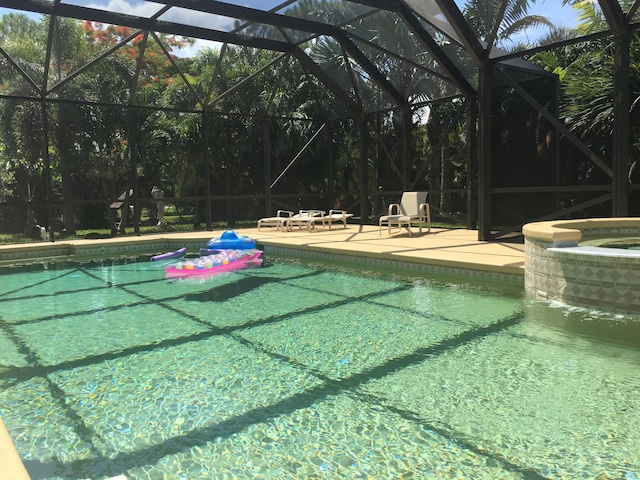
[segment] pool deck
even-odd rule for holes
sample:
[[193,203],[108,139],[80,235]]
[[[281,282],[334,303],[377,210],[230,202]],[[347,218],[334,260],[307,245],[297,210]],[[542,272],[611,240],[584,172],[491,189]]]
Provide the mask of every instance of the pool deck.
[[[273,247],[332,255],[344,255],[454,269],[460,269],[478,272],[524,276],[524,245],[520,243],[478,241],[478,232],[474,230],[432,228],[428,234],[424,229],[420,234],[415,227],[410,237],[406,230],[393,230],[390,235],[385,228],[380,236],[378,226],[349,224],[345,227],[334,225],[332,229],[319,228],[309,231],[305,228],[282,232],[274,228],[264,228],[260,231],[255,228],[236,229],[236,234],[249,236],[266,249]],[[148,234],[141,236],[124,236],[106,239],[66,240],[18,245],[0,245],[0,263],[10,263],[11,258],[28,253],[32,257],[37,257],[40,250],[43,257],[52,257],[52,249],[58,249],[61,255],[71,256],[93,251],[98,247],[104,247],[117,252],[120,246],[123,250],[137,246],[138,250],[144,246],[163,245],[170,251],[186,244],[190,254],[199,252],[193,245],[205,246],[209,239],[220,236],[222,230],[209,231]]]
[[374,226],[349,225],[346,229],[337,226],[331,230],[319,229],[311,232],[304,230],[294,230],[289,232],[269,231],[247,231],[243,232],[262,244],[328,253],[339,254],[415,263],[442,267],[463,269],[476,271],[524,275],[524,245],[518,243],[484,242],[478,241],[478,232],[464,229],[442,229],[432,228],[430,233],[414,231],[410,237],[405,231],[393,230],[390,236],[384,228],[381,236],[378,227]]
[[[258,230],[254,228],[236,229],[236,234],[250,236],[260,246],[331,256],[343,255],[368,259],[456,270],[460,269],[475,273],[524,277],[524,245],[519,243],[477,241],[478,232],[470,230],[432,228],[430,233],[414,231],[410,237],[406,231],[393,230],[390,236],[385,228],[381,235],[377,226],[350,224],[345,227],[317,228],[312,231],[297,229],[282,232],[274,228]],[[0,245],[0,264],[16,263],[15,259],[27,256],[32,260],[52,257],[71,258],[81,256],[86,252],[101,251],[115,253],[129,252],[133,249],[150,253],[159,246],[176,249],[185,244],[189,244],[188,253],[198,253],[197,245],[204,247],[210,238],[219,237],[223,230],[209,231],[149,234],[142,236],[126,236],[104,239],[69,240],[61,239],[55,242],[46,242],[15,245]],[[0,463],[3,467],[6,478],[29,479],[0,418]]]

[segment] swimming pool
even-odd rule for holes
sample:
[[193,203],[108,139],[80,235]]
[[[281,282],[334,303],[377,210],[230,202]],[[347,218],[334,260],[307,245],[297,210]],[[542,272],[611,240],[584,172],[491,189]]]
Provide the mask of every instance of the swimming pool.
[[199,281],[169,281],[148,260],[49,265],[3,270],[0,279],[0,413],[33,479],[105,478],[123,474],[129,479],[184,478],[263,478],[268,479],[347,478],[638,478],[640,471],[640,323],[635,317],[612,316],[525,299],[520,285],[464,279],[341,268],[298,260],[266,257],[265,266]]

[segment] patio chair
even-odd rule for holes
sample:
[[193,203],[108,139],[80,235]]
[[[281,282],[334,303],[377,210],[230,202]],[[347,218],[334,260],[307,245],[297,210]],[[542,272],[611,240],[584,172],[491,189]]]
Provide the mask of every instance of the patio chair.
[[286,220],[286,224],[287,230],[291,231],[293,227],[298,226],[299,228],[306,227],[309,232],[315,227],[316,223],[321,223],[324,228],[325,224],[325,211],[319,210],[310,210],[301,210],[296,214]]
[[259,232],[262,227],[275,227],[277,230],[284,231],[288,228],[287,221],[294,215],[294,211],[282,210],[278,210],[275,217],[267,217],[259,219],[257,226]]
[[380,237],[382,230],[382,225],[388,226],[388,233],[391,234],[391,227],[394,226],[400,229],[404,226],[407,228],[410,236],[412,235],[411,226],[413,224],[418,223],[420,232],[422,232],[422,224],[426,221],[429,233],[431,227],[430,208],[427,199],[427,192],[404,192],[401,199],[400,203],[389,205],[388,214],[380,217],[379,221]]

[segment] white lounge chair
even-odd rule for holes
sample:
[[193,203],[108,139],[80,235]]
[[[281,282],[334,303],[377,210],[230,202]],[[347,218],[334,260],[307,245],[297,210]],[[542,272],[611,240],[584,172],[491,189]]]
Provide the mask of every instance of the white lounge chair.
[[322,223],[323,227],[325,224],[325,211],[319,210],[301,210],[296,214],[286,220],[286,228],[290,231],[293,227],[298,226],[299,228],[306,227],[310,232],[315,227],[316,223]]
[[410,237],[412,233],[411,228],[412,224],[418,223],[420,232],[422,232],[422,224],[426,221],[429,233],[431,227],[430,208],[427,199],[427,192],[404,192],[401,199],[400,203],[389,205],[388,214],[380,217],[379,221],[380,237],[382,230],[382,225],[388,226],[388,233],[391,234],[391,227],[394,226],[400,229],[404,226],[407,227]]
[[262,218],[258,220],[257,228],[260,232],[261,227],[274,227],[281,231],[285,231],[288,227],[286,222],[294,215],[294,211],[282,210],[278,210],[276,217],[268,217]]
[[348,213],[344,210],[330,209],[328,215],[323,216],[324,224],[328,224],[330,230],[334,222],[338,223],[342,222],[344,229],[347,225],[347,219],[351,218],[354,214]]

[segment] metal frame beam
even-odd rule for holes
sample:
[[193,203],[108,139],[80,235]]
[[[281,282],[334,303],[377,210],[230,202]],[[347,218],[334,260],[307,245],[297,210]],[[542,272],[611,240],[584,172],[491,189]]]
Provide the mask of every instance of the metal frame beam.
[[612,174],[613,190],[612,215],[625,217],[628,213],[628,181],[630,146],[630,116],[631,94],[629,78],[630,74],[630,42],[631,36],[628,24],[628,18],[623,12],[618,2],[611,0],[599,0],[599,3],[614,34],[614,91],[613,106],[614,110],[613,161],[613,170]]
[[347,108],[351,112],[359,114],[362,110],[362,107],[358,104],[318,65],[300,48],[296,47],[292,53],[301,63],[305,69],[309,71],[333,93]]
[[[3,0],[3,7],[43,14],[59,16],[102,23],[118,25],[138,29],[195,38],[217,42],[284,52],[290,52],[294,46],[288,42],[253,37],[206,28],[174,23],[151,18],[146,18],[120,13],[66,4],[55,5],[45,0]],[[219,2],[211,2],[216,5]]]
[[457,67],[453,63],[418,20],[412,12],[406,7],[400,7],[398,13],[426,50],[433,56],[440,66],[449,76],[452,81],[461,91],[467,95],[474,95],[474,89]]
[[501,74],[504,79],[522,98],[534,108],[548,121],[556,128],[584,154],[606,174],[611,178],[613,175],[613,171],[608,165],[582,142],[560,121],[530,95],[505,72],[501,68],[496,68],[495,71]]
[[466,20],[453,0],[435,0],[436,2],[465,47],[465,49],[471,56],[476,66],[481,66],[484,61],[488,58],[488,52],[485,50],[473,31],[468,24]]
[[478,143],[479,157],[477,173],[478,195],[478,241],[487,241],[491,239],[491,174],[492,140],[492,86],[493,66],[491,62],[485,60],[479,69],[478,122]]
[[336,39],[356,62],[369,74],[371,78],[394,102],[397,106],[402,107],[408,106],[408,101],[379,70],[361,51],[346,34],[341,31],[336,31],[334,37]]

